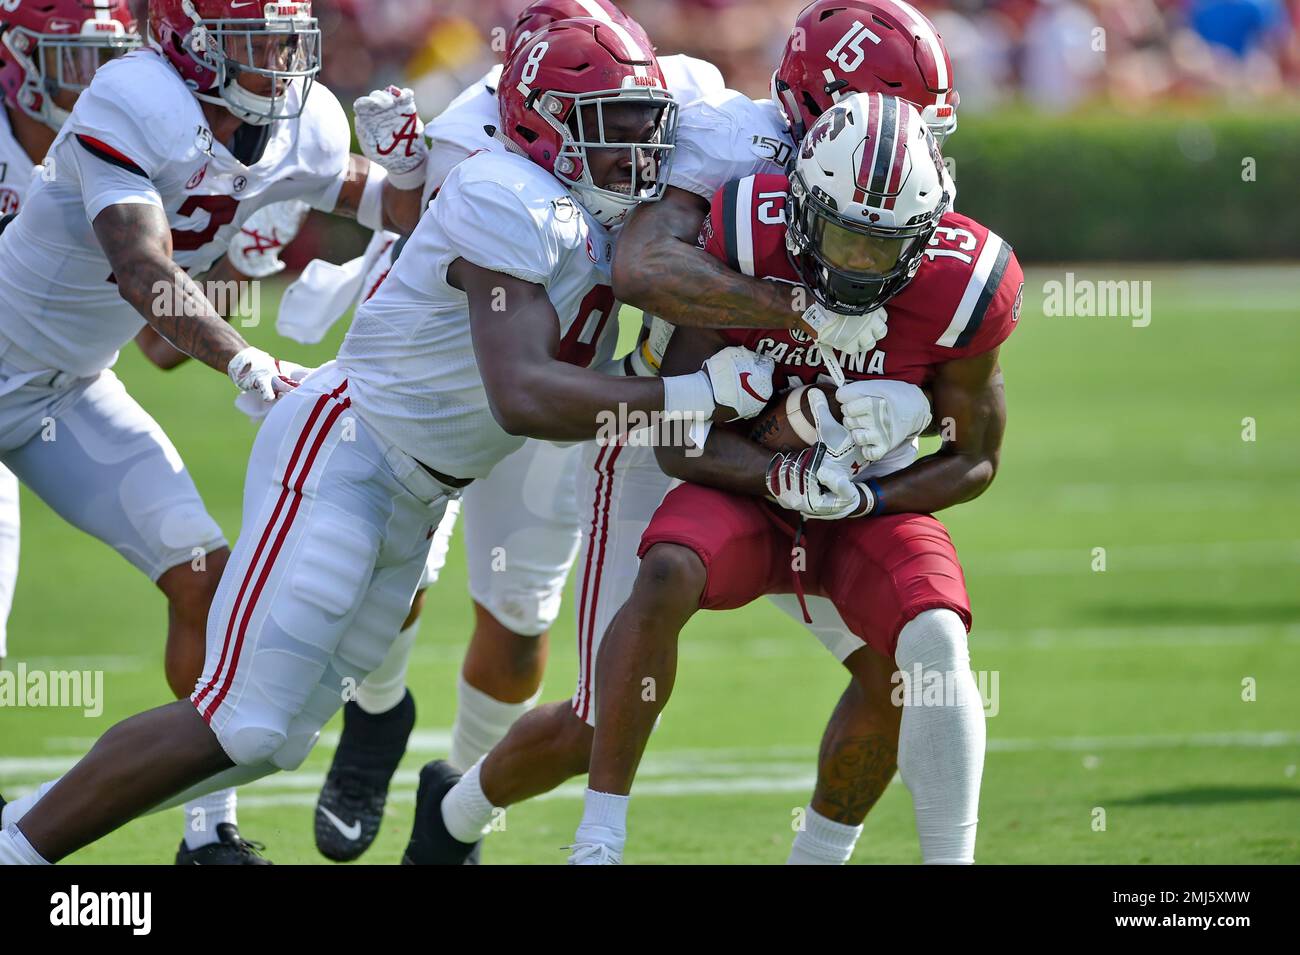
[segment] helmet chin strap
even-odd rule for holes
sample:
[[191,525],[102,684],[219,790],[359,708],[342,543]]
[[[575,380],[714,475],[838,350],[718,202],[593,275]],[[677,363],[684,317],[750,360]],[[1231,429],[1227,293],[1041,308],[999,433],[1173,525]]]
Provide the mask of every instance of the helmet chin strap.
[[269,125],[276,120],[270,113],[274,109],[275,101],[273,97],[265,97],[249,92],[233,79],[218,90],[217,96],[210,93],[195,93],[196,98],[204,102],[224,107],[233,115],[245,123],[256,126]]

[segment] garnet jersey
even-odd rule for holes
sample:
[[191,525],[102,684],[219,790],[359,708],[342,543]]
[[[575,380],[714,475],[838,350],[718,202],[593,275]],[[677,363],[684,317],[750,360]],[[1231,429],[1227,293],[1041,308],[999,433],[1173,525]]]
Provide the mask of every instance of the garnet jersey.
[[[915,277],[902,292],[887,302],[888,332],[873,351],[855,356],[836,353],[848,380],[886,378],[924,386],[943,362],[982,354],[1000,345],[1013,331],[1019,315],[1024,276],[1010,245],[973,219],[951,211],[943,216]],[[731,182],[717,192],[700,233],[700,244],[716,257],[746,275],[799,284],[785,248],[787,179],[784,175],[758,175]],[[773,378],[778,389],[828,378],[820,352],[807,335],[799,331],[729,330],[722,333],[729,344],[739,344],[772,358],[777,365]]]
[[[333,94],[319,82],[313,85],[301,116],[262,128],[242,126],[235,149],[251,163],[247,164],[214,138],[197,99],[168,61],[151,50],[138,50],[100,67],[50,150],[46,174],[36,180],[23,211],[0,237],[0,340],[8,350],[5,359],[27,370],[54,369],[89,377],[113,363],[118,349],[140,330],[145,321],[120,295],[91,224],[104,209],[115,204],[150,204],[165,211],[171,227],[175,262],[194,276],[205,272],[223,255],[245,221],[262,206],[297,198],[321,209],[333,209],[348,172],[351,135],[348,120]],[[259,158],[245,145],[261,128],[267,137]],[[296,82],[286,94],[293,112],[303,91]]]
[[446,282],[447,268],[458,259],[544,287],[559,319],[560,360],[587,367],[611,359],[617,337],[616,304],[609,284],[613,245],[609,233],[576,202],[553,175],[516,153],[486,153],[472,156],[455,167],[376,293],[360,307],[339,353],[339,363],[348,373],[350,395],[362,418],[385,439],[419,461],[461,480],[486,476],[493,466],[526,440],[503,431],[492,415],[472,342],[467,295]]

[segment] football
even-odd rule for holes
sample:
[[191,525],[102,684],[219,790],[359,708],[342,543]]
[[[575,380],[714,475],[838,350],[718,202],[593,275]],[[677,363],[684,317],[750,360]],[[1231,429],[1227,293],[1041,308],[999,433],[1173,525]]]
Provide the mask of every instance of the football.
[[835,397],[836,386],[826,383],[802,385],[775,397],[767,409],[750,421],[749,438],[774,451],[787,452],[808,447],[817,442],[817,429],[808,397],[814,389],[822,391],[827,397],[830,410],[836,421],[840,420],[840,406]]

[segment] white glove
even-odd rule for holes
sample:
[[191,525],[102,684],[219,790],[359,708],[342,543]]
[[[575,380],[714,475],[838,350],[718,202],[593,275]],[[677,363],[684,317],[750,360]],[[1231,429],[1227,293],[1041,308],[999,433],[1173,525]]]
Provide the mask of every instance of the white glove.
[[920,388],[907,382],[888,380],[861,380],[846,384],[836,391],[836,399],[840,403],[843,421],[868,462],[878,461],[897,446],[921,434],[931,422],[931,413],[928,399]]
[[227,254],[232,265],[243,275],[253,278],[267,278],[283,270],[286,266],[279,258],[281,251],[294,240],[310,211],[309,204],[297,200],[287,200],[261,208],[249,218],[231,242]]
[[[275,400],[266,401],[257,392],[243,392],[235,398],[235,407],[255,422],[259,422],[266,417],[275,405]],[[299,384],[316,369],[285,361],[276,361],[281,375],[290,381]]]
[[413,90],[390,86],[357,99],[354,103],[356,134],[364,155],[387,171],[391,182],[397,189],[408,190],[424,187],[429,154],[422,121],[416,108]]
[[254,393],[264,401],[273,402],[280,395],[296,388],[299,382],[289,377],[289,369],[302,368],[285,362],[283,372],[281,364],[262,350],[249,346],[237,353],[228,364],[228,373],[240,391]]
[[749,418],[758,414],[769,404],[773,394],[772,378],[775,368],[773,360],[755,353],[741,346],[729,346],[716,353],[705,362],[703,368],[708,377],[717,406],[732,409],[737,413],[733,420]]
[[832,492],[847,499],[855,499],[859,496],[854,483],[854,477],[866,462],[847,427],[835,419],[830,410],[829,402],[822,389],[814,388],[809,393],[808,398],[813,420],[817,430],[819,444],[825,447],[825,453],[815,472],[818,481]]
[[886,336],[888,315],[883,307],[863,315],[843,315],[829,310],[819,304],[815,303],[802,314],[802,321],[814,330],[817,342],[849,354],[857,354],[870,351]]
[[864,502],[858,485],[850,485],[839,491],[827,487],[817,477],[826,467],[827,447],[820,443],[809,448],[773,455],[767,470],[767,486],[769,494],[779,505],[813,519],[837,519],[855,516]]

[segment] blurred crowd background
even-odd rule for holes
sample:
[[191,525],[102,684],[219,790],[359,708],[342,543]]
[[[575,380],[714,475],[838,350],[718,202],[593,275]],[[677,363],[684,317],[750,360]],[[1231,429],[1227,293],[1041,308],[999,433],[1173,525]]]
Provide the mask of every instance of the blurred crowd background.
[[[1222,100],[1229,103],[1273,97],[1300,89],[1300,0],[913,0],[936,24],[950,51],[964,115],[988,112],[1016,102],[1051,110],[1069,110],[1095,101],[1138,113],[1171,101]],[[316,7],[325,27],[325,81],[345,99],[391,81],[417,87],[425,113],[437,110],[497,59],[507,30],[526,0],[318,0]],[[684,52],[709,59],[721,68],[731,88],[765,97],[770,76],[802,0],[624,0],[619,5],[644,25],[663,53]]]

